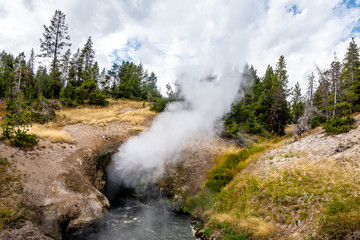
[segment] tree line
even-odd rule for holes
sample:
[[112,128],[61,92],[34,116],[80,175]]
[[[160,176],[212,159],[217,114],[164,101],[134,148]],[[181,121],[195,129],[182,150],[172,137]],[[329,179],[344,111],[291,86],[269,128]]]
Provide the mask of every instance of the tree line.
[[275,69],[269,65],[266,70],[265,74],[261,79],[257,74],[257,72],[253,66],[245,65],[242,75],[242,78],[247,84],[240,89],[240,93],[243,94],[243,98],[238,102],[233,105],[232,110],[225,119],[225,131],[230,136],[234,136],[241,132],[247,132],[255,134],[264,134],[268,132],[273,132],[277,134],[283,134],[285,127],[291,120],[291,109],[287,99],[290,93],[290,89],[288,87],[288,76],[286,68],[286,64],[284,56],[280,56]]
[[243,80],[248,83],[240,89],[244,96],[240,101],[234,104],[231,111],[225,118],[225,133],[229,136],[235,137],[244,132],[268,136],[270,134],[284,135],[286,125],[292,123],[297,124],[297,134],[321,125],[324,125],[326,132],[329,126],[333,126],[333,131],[329,129],[329,133],[334,133],[349,130],[352,126],[343,126],[343,124],[353,123],[351,119],[341,121],[341,117],[348,116],[352,113],[360,111],[360,61],[359,48],[353,38],[350,42],[342,62],[339,61],[335,53],[329,69],[320,69],[315,63],[315,69],[317,73],[317,80],[313,72],[308,77],[308,84],[303,95],[298,81],[292,89],[288,87],[288,76],[286,68],[286,62],[284,56],[280,56],[275,68],[269,65],[263,77],[259,77],[256,70],[253,66],[245,65],[242,75]]
[[[4,98],[13,97],[21,93],[27,100],[33,100],[42,96],[47,99],[58,99],[65,105],[70,107],[86,102],[90,104],[107,105],[106,97],[123,98],[138,100],[154,101],[163,98],[157,86],[157,77],[153,72],[149,73],[145,70],[141,64],[125,61],[120,64],[114,63],[111,69],[106,71],[104,67],[101,71],[98,63],[95,59],[95,53],[91,36],[82,48],[78,48],[76,52],[72,54],[69,48],[71,46],[70,37],[65,19],[66,15],[60,11],[57,10],[52,18],[49,26],[44,25],[44,30],[42,38],[40,40],[40,54],[35,54],[33,48],[27,60],[24,51],[15,56],[4,51],[0,52],[0,97]],[[51,62],[48,65],[42,64],[35,70],[35,58],[41,59],[44,62]]]
[[[75,107],[79,104],[86,104],[106,106],[109,102],[105,98],[124,98],[136,100],[153,102],[153,110],[162,112],[167,101],[161,94],[157,86],[157,78],[154,72],[148,73],[141,64],[137,64],[129,61],[124,61],[120,64],[114,63],[109,71],[104,68],[100,71],[99,65],[95,58],[92,37],[88,38],[84,46],[73,53],[70,50],[71,43],[65,18],[65,14],[57,10],[53,16],[49,26],[44,25],[44,31],[40,40],[40,53],[36,55],[32,48],[28,59],[23,51],[16,56],[4,51],[0,51],[0,98],[5,100],[8,112],[1,124],[2,138],[8,139],[10,144],[19,147],[31,147],[37,144],[38,140],[34,134],[28,134],[29,127],[34,122],[44,123],[56,118],[55,109],[62,106]],[[35,60],[40,58],[41,64],[35,69]]]

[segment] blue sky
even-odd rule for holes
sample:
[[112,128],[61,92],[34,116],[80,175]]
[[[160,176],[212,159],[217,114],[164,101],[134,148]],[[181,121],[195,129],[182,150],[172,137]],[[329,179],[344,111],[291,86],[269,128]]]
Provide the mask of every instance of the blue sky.
[[139,50],[141,46],[141,42],[135,38],[133,39],[128,39],[125,46],[123,48],[119,49],[114,49],[112,53],[112,58],[113,58],[112,62],[115,63],[121,64],[124,61],[132,61],[139,62],[139,59],[134,58],[133,56],[135,53],[135,52]]
[[337,52],[338,58],[342,59],[351,38],[354,37],[359,46],[360,20],[360,0],[345,1],[341,0],[250,0],[243,1],[233,0],[201,0],[197,1],[187,0],[137,0],[90,0],[86,1],[74,0],[11,0],[0,0],[0,50],[5,50],[16,55],[23,51],[28,58],[31,48],[38,52],[44,24],[48,25],[56,9],[65,12],[72,43],[72,52],[84,45],[88,37],[92,37],[99,66],[109,68],[114,61],[132,60],[143,63],[144,67],[156,73],[163,88],[167,82],[173,82],[185,72],[197,78],[212,72],[220,73],[229,66],[237,66],[240,70],[246,62],[253,65],[261,76],[269,63],[274,66],[280,55],[285,55],[291,87],[298,81],[305,88],[307,76],[314,71],[314,61],[322,68],[328,67],[333,58],[333,52]]

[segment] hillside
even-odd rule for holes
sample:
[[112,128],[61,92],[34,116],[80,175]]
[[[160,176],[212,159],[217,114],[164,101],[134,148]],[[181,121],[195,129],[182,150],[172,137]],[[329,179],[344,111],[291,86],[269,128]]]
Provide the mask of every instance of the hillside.
[[[360,214],[359,210],[360,202],[360,183],[359,179],[360,167],[360,128],[358,127],[350,132],[332,136],[328,135],[320,128],[313,130],[295,142],[290,142],[288,138],[279,143],[256,143],[252,149],[260,149],[258,153],[252,154],[251,150],[247,160],[240,161],[235,169],[236,173],[233,179],[219,192],[211,193],[205,188],[193,198],[188,198],[187,205],[192,213],[204,220],[206,224],[198,236],[206,239],[211,237],[215,239],[360,239]],[[218,183],[227,171],[221,169],[221,156],[214,167],[208,174],[206,185],[211,187],[212,172],[216,171],[222,173],[215,179]],[[359,114],[354,125],[358,126],[360,122]],[[241,156],[241,149],[232,156]]]
[[[360,127],[339,135],[329,136],[320,128],[310,131],[294,142],[289,138],[267,139],[252,137],[254,144],[246,148],[239,148],[221,138],[203,138],[193,139],[181,153],[166,163],[166,171],[163,179],[159,182],[163,190],[178,208],[189,212],[197,219],[201,219],[204,223],[197,235],[203,239],[272,239],[358,239],[360,226],[360,184],[359,180],[360,168]],[[63,235],[76,231],[103,218],[109,207],[109,203],[102,193],[105,183],[104,170],[110,159],[111,154],[127,139],[150,126],[155,115],[142,102],[120,101],[112,101],[108,107],[82,107],[75,109],[61,109],[57,111],[58,120],[44,125],[35,124],[30,131],[40,136],[40,141],[34,149],[28,150],[11,147],[5,142],[0,142],[0,176],[1,180],[0,213],[1,239],[22,239],[26,236],[30,236],[34,239],[61,239]],[[356,115],[355,126],[360,125],[360,115]]]
[[35,124],[30,131],[36,133],[40,138],[38,145],[32,149],[21,149],[9,146],[6,142],[0,142],[0,172],[1,184],[0,207],[0,228],[2,232],[0,238],[9,239],[23,239],[27,236],[31,236],[35,239],[49,239],[42,234],[59,240],[62,234],[71,232],[88,225],[103,217],[109,206],[109,202],[101,192],[105,184],[104,169],[109,162],[111,152],[116,151],[117,147],[128,138],[149,127],[155,114],[140,102],[119,100],[112,102],[107,108],[93,107],[85,107],[74,109],[62,109],[57,112],[58,120],[43,125]]

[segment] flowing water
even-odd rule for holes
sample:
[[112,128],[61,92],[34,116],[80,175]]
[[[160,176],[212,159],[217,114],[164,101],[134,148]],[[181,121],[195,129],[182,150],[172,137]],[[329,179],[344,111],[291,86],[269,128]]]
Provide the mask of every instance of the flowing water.
[[167,210],[167,201],[165,197],[159,195],[155,192],[156,197],[147,195],[143,198],[135,198],[127,191],[121,191],[119,195],[124,197],[112,199],[110,202],[112,207],[108,215],[104,220],[102,227],[95,230],[93,228],[75,239],[88,240],[194,240],[189,217]]
[[104,227],[99,232],[88,235],[85,239],[94,240],[171,240],[193,240],[193,237],[189,218],[161,209],[138,203],[130,203],[123,207],[112,209]]

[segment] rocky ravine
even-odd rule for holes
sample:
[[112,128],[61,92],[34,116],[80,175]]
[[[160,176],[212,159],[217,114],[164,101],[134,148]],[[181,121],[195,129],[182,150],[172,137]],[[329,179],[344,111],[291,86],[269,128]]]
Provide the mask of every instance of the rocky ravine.
[[[40,139],[38,145],[32,150],[19,149],[0,142],[0,158],[7,158],[11,165],[11,171],[20,175],[20,181],[23,186],[23,200],[28,214],[26,223],[21,225],[20,229],[0,233],[0,239],[47,239],[51,238],[60,239],[65,235],[76,231],[102,218],[109,207],[109,202],[101,192],[104,186],[103,173],[104,163],[98,162],[104,160],[104,155],[114,150],[130,136],[137,134],[132,128],[131,124],[125,122],[115,121],[99,126],[82,123],[64,126],[63,130],[71,136],[73,143],[54,143],[47,139]],[[152,117],[142,125],[147,128],[151,123]],[[98,156],[103,156],[102,160]]]

